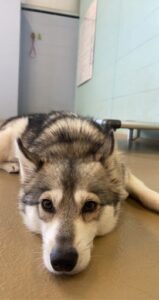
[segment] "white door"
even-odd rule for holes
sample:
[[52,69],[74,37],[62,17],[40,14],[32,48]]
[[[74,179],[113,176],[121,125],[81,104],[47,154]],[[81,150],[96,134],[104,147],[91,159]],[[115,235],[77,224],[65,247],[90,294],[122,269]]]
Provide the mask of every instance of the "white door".
[[[51,110],[62,110],[73,111],[74,109],[76,74],[77,53],[78,35],[78,18],[69,16],[50,14],[42,12],[22,10],[21,23],[21,48],[20,69],[19,92],[19,113],[48,112]],[[33,32],[35,35],[35,41],[30,37]]]

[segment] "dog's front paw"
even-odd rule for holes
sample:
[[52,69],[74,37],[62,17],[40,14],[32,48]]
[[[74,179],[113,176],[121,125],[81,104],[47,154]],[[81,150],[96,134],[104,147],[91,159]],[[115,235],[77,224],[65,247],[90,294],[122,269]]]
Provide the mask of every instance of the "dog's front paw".
[[10,173],[18,173],[19,171],[19,164],[15,162],[11,163],[13,162],[7,162],[9,163],[4,163],[2,168],[7,172]]

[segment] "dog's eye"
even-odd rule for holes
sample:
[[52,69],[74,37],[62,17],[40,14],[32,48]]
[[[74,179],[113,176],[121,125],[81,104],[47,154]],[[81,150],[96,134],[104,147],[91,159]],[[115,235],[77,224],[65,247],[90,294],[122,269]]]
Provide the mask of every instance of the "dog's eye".
[[54,213],[55,211],[55,209],[51,200],[48,199],[44,199],[41,201],[41,205],[43,209],[44,210],[49,213]]
[[82,213],[90,213],[94,212],[97,208],[98,205],[97,202],[91,200],[86,202],[85,203],[82,209]]

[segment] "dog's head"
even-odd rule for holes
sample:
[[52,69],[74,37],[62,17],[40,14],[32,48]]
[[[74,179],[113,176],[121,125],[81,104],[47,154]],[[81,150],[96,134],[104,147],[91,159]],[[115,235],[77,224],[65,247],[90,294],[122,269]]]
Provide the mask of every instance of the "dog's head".
[[104,234],[112,230],[116,223],[118,215],[118,210],[121,200],[127,196],[123,187],[123,179],[121,173],[121,167],[114,156],[113,152],[114,144],[114,140],[112,132],[101,129],[92,122],[78,119],[67,119],[67,122],[61,121],[57,128],[53,125],[52,129],[53,135],[51,142],[49,137],[50,131],[45,131],[36,141],[35,145],[28,151],[19,139],[18,155],[20,163],[22,185],[21,196],[21,200],[23,204],[23,211],[25,222],[31,230],[39,231],[42,235],[43,243],[43,255],[44,263],[49,271],[60,274],[62,273],[73,274],[81,271],[89,264],[93,242],[95,236]]

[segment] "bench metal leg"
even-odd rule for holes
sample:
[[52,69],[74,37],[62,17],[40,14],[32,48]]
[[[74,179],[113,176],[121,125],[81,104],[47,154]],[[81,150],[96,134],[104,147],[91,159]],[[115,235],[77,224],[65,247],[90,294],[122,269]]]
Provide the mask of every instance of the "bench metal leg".
[[131,128],[129,132],[129,148],[131,148],[132,144],[132,142],[136,140],[136,139],[140,137],[140,134],[141,130],[140,129],[136,129],[137,133],[136,131],[136,136],[134,136],[134,129]]
[[134,129],[130,129],[129,133],[129,137],[128,144],[129,148],[131,148],[133,140],[133,133]]
[[139,138],[140,136],[140,134],[141,130],[139,129],[138,128],[136,138]]

